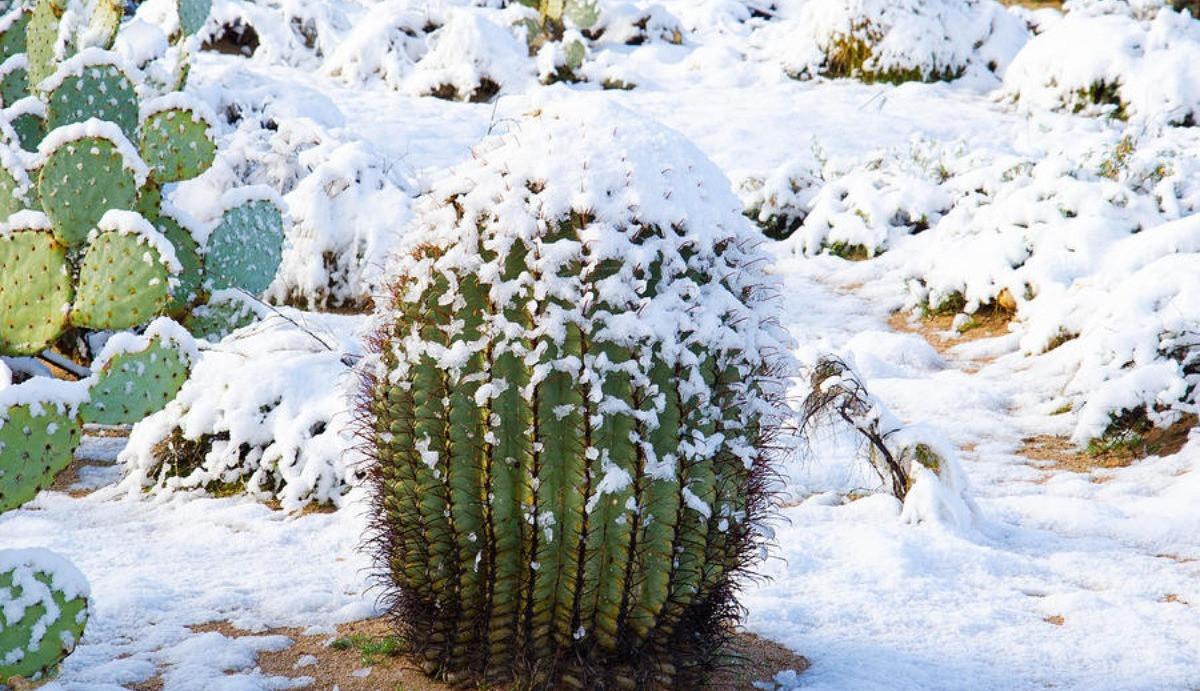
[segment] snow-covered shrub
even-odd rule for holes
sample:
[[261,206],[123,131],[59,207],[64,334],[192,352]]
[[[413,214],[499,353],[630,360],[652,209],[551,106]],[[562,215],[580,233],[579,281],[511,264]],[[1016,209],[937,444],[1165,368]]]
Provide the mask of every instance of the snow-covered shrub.
[[364,15],[356,21],[338,46],[329,54],[322,68],[324,73],[352,84],[368,84],[378,81],[395,90],[400,90],[416,64],[428,51],[427,32],[433,28],[429,12],[422,8],[392,3],[380,3],[369,7]]
[[527,47],[509,28],[496,23],[485,14],[468,9],[456,9],[451,12],[447,23],[429,35],[430,49],[417,64],[406,80],[406,90],[416,95],[429,95],[451,100],[486,102],[502,91],[520,91],[532,82],[532,66]]
[[776,240],[782,240],[791,236],[803,223],[824,181],[820,178],[821,172],[814,163],[807,161],[786,163],[764,176],[747,177],[738,188],[745,208],[745,215],[756,223],[767,237]]
[[408,180],[401,178],[391,162],[361,142],[352,142],[335,147],[317,147],[299,156],[300,163],[313,168],[286,198],[294,222],[288,235],[279,275],[265,297],[269,300],[314,309],[361,309],[369,305],[373,295],[379,294],[383,286],[382,272],[388,255],[407,219],[411,185]]
[[810,372],[809,391],[803,403],[804,426],[811,435],[816,427],[830,422],[848,426],[864,439],[867,461],[886,491],[903,502],[901,519],[909,523],[934,522],[960,529],[970,529],[979,516],[979,510],[970,494],[965,474],[952,445],[931,429],[917,425],[906,426],[893,416],[881,400],[869,393],[862,379],[847,362],[836,357],[826,356],[816,361]]
[[575,97],[545,106],[474,149],[473,156],[424,195],[395,262],[388,300],[379,307],[361,412],[374,461],[377,560],[408,645],[430,662],[429,670],[463,681],[483,677],[538,689],[674,687],[704,672],[737,610],[732,600],[738,577],[756,556],[768,500],[769,440],[783,421],[781,369],[789,366],[786,339],[774,326],[765,261],[725,177],[683,136],[599,99]]
[[348,13],[353,11],[355,3],[344,0],[325,0],[318,2],[307,0],[214,0],[210,17],[199,35],[205,49],[243,55],[264,63],[280,63],[307,67],[316,65],[325,56],[333,53],[350,26]]
[[255,496],[278,498],[285,510],[294,510],[313,502],[339,504],[357,475],[356,454],[347,451],[350,370],[345,355],[358,348],[349,335],[358,329],[361,318],[306,314],[283,308],[277,313],[205,349],[177,398],[165,409],[135,425],[120,459],[127,471],[126,486],[133,491],[147,486],[168,490],[201,488],[216,492],[243,490]]
[[55,675],[59,663],[72,652],[82,636],[88,618],[90,589],[87,580],[68,559],[44,549],[22,549],[18,550],[0,550],[0,685],[21,683],[20,688]]
[[1194,67],[1200,63],[1200,21],[1155,1],[1128,3],[1112,0],[1077,0],[1066,3],[1067,15],[1026,44],[1004,75],[1004,90],[1022,105],[1043,109],[1095,112],[1121,118],[1133,117],[1177,125],[1193,125],[1200,119],[1200,74]]
[[890,82],[952,80],[971,70],[1001,74],[1027,38],[1026,24],[993,0],[810,0],[780,10],[780,19],[768,23],[753,37],[753,43],[769,58],[779,61],[790,76],[802,79],[824,76],[856,78],[866,82]]

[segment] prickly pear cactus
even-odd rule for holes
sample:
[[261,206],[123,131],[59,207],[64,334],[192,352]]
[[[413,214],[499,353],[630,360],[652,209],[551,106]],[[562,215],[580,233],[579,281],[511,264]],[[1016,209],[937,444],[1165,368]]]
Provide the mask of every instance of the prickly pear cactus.
[[67,326],[68,309],[74,296],[71,267],[67,259],[67,248],[52,234],[48,217],[35,212],[22,212],[12,216],[0,227],[0,310],[0,354],[27,355],[37,353],[55,341]]
[[212,132],[213,125],[206,117],[185,101],[172,97],[164,97],[143,107],[141,118],[141,154],[146,163],[153,169],[155,180],[161,183],[176,182],[193,178],[201,174],[211,166],[215,157],[216,145]]
[[0,603],[5,603],[0,609],[0,685],[19,680],[36,681],[53,676],[62,660],[73,651],[82,636],[88,617],[89,586],[83,575],[65,558],[43,549],[0,550]]
[[515,681],[523,688],[626,688],[682,685],[706,668],[738,610],[732,597],[760,545],[756,529],[768,508],[766,442],[782,419],[780,374],[789,352],[773,328],[761,256],[724,176],[681,136],[613,106],[591,102],[542,112],[476,150],[474,159],[424,197],[409,241],[394,263],[390,300],[380,307],[362,404],[365,436],[373,442],[378,565],[392,585],[391,600],[408,643],[426,660],[426,670],[452,681]]
[[82,424],[76,414],[78,407],[86,398],[86,389],[77,382],[35,381],[0,388],[0,513],[17,507],[33,498],[41,490],[52,484],[54,477],[69,465],[80,440]]
[[197,357],[195,342],[188,332],[170,319],[161,318],[152,322],[143,335],[124,334],[112,337],[94,364],[95,381],[91,383],[88,401],[80,407],[80,416],[84,422],[113,425],[133,423],[163,409],[176,395],[187,378],[191,367]]
[[121,64],[119,56],[109,51],[91,48],[63,63],[54,74],[53,78],[39,86],[46,90],[47,106],[46,127],[51,130],[66,125],[83,122],[93,118],[116,124],[128,140],[134,140],[137,135],[139,119],[138,105],[134,84]]
[[112,210],[104,215],[91,237],[79,269],[79,283],[71,318],[75,325],[97,329],[120,330],[139,325],[164,312],[170,299],[170,285],[172,278],[182,270],[170,242],[137,213]]
[[206,261],[206,286],[212,291],[236,288],[252,295],[261,294],[270,284],[280,265],[284,232],[282,216],[278,205],[272,201],[275,195],[269,188],[245,188],[234,192],[226,201],[227,210],[208,240]]
[[149,172],[121,130],[114,124],[93,119],[86,122],[55,129],[38,147],[46,158],[38,177],[38,191],[42,206],[52,222],[57,236],[67,246],[73,248],[81,245],[103,216],[111,209],[133,209],[136,201],[138,188]]

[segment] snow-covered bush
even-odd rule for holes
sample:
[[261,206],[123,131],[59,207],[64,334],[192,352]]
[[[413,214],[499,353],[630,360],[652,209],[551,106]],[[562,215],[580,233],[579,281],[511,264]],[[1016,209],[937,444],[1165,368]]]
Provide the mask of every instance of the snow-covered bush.
[[408,646],[431,662],[429,670],[461,680],[496,679],[534,688],[627,688],[681,685],[707,670],[738,609],[732,600],[739,576],[757,556],[768,503],[770,440],[788,415],[781,403],[783,369],[790,367],[787,338],[777,330],[764,257],[725,177],[683,136],[600,99],[577,97],[542,107],[484,143],[417,202],[414,221],[392,267],[394,282],[377,316],[361,411],[374,462],[377,561]]
[[318,65],[324,56],[332,54],[350,27],[349,14],[357,4],[346,0],[325,0],[318,2],[307,0],[214,0],[210,18],[199,33],[204,49],[253,57],[256,62],[289,64],[295,66],[312,67]]
[[804,428],[811,435],[817,427],[831,423],[848,426],[864,439],[867,463],[879,478],[884,490],[903,502],[901,519],[910,523],[933,522],[963,530],[970,529],[979,517],[979,510],[970,493],[965,473],[951,444],[930,428],[918,425],[904,425],[890,413],[885,404],[868,391],[862,379],[847,362],[836,357],[826,355],[815,362],[810,370],[809,389],[803,405]]
[[361,318],[306,314],[283,308],[277,313],[205,349],[177,398],[165,409],[135,425],[119,461],[127,467],[126,485],[132,490],[148,487],[169,490],[201,488],[214,492],[241,491],[266,498],[277,498],[285,510],[295,510],[313,502],[339,504],[357,475],[357,456],[348,450],[350,370],[346,355],[358,347],[351,337],[361,323]]
[[317,147],[299,157],[300,163],[313,168],[286,198],[294,222],[288,235],[279,274],[266,296],[268,300],[316,309],[359,309],[369,305],[373,296],[381,292],[384,280],[382,274],[389,253],[407,220],[411,183],[403,179],[390,161],[359,141],[335,147]]
[[365,15],[357,20],[338,46],[329,54],[322,67],[324,73],[356,85],[364,85],[378,81],[392,89],[400,90],[416,64],[428,50],[427,32],[432,28],[430,13],[422,8],[393,3],[379,3],[369,7]]
[[811,0],[780,10],[780,19],[768,23],[753,36],[753,42],[767,58],[778,61],[789,75],[802,80],[819,76],[856,78],[866,82],[890,82],[950,80],[964,75],[969,69],[1001,74],[1027,38],[1026,24],[993,0]]
[[1076,0],[1066,3],[1067,15],[1033,39],[1017,55],[1003,78],[1006,92],[1024,107],[1094,112],[1121,118],[1136,118],[1178,125],[1194,125],[1200,118],[1200,74],[1194,67],[1200,63],[1200,21],[1167,7],[1158,0],[1128,3],[1115,0]]
[[488,102],[500,91],[520,91],[533,81],[533,69],[527,46],[508,27],[500,25],[483,13],[467,9],[456,9],[450,13],[448,21],[429,36],[430,49],[417,64],[405,82],[405,90],[415,95],[430,95],[450,100]]

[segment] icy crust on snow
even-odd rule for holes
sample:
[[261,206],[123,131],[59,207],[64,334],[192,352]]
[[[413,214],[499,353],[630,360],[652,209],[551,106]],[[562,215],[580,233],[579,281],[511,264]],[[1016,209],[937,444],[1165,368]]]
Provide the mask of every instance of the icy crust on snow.
[[[7,651],[0,649],[0,664],[9,665],[19,662],[26,654],[39,648],[49,629],[63,614],[53,596],[57,592],[68,601],[91,596],[87,578],[67,559],[46,549],[0,549],[0,574],[11,575],[11,586],[0,588],[0,621],[13,624],[22,620],[30,609],[40,609],[41,613],[29,629],[30,636],[23,646]],[[73,649],[76,643],[69,635],[62,643],[67,650]],[[86,619],[86,607],[79,616]],[[48,584],[41,579],[49,579]]]
[[801,78],[814,78],[834,67],[831,63],[840,50],[837,44],[850,40],[864,40],[867,52],[861,71],[889,81],[889,74],[917,73],[922,81],[960,77],[967,71],[1002,73],[1029,36],[1025,24],[995,0],[809,0],[780,6],[780,19],[768,23],[751,37],[751,43],[765,58],[777,60],[788,74]]
[[[1194,124],[1200,120],[1200,75],[1194,67],[1200,63],[1200,21],[1157,1],[1128,3],[1107,0],[1066,3],[1067,15],[1044,30],[1023,48],[1004,75],[1004,90],[1023,107],[1040,109],[1087,110],[1137,118],[1155,123]],[[1109,91],[1093,99],[1092,91]]]
[[[763,453],[754,446],[752,427],[773,428],[790,414],[780,408],[777,376],[791,373],[790,337],[778,328],[772,296],[777,285],[765,272],[768,262],[724,175],[682,135],[600,98],[579,96],[564,100],[549,99],[476,147],[470,160],[455,167],[416,202],[413,225],[400,243],[389,273],[400,278],[375,313],[375,332],[388,335],[384,352],[375,354],[378,381],[388,381],[428,356],[455,377],[471,354],[470,344],[454,338],[443,346],[421,338],[418,326],[403,320],[404,304],[426,299],[436,280],[449,282],[439,299],[456,311],[466,305],[458,284],[463,276],[477,276],[493,305],[528,305],[540,313],[529,328],[502,312],[488,317],[481,329],[494,354],[510,352],[525,360],[534,356],[527,343],[562,344],[574,325],[594,341],[628,348],[633,361],[614,364],[604,353],[559,357],[532,369],[530,384],[519,392],[530,400],[538,383],[556,371],[584,371],[580,376],[591,383],[597,411],[630,414],[652,430],[658,426],[657,410],[633,411],[621,398],[601,393],[606,376],[617,370],[631,376],[633,386],[655,391],[649,375],[654,358],[677,368],[681,400],[695,401],[701,418],[722,421],[718,432],[679,442],[679,457],[710,457],[723,449],[749,464]],[[698,353],[711,354],[718,369],[733,368],[739,374],[729,401],[715,401]],[[602,460],[607,469],[599,487],[616,492],[629,482],[628,474]],[[646,472],[656,477],[674,477],[679,458],[649,459]],[[574,214],[585,219],[577,234],[547,240]],[[527,270],[506,279],[509,257],[527,250]],[[477,403],[502,395],[507,384],[495,381],[479,389]],[[605,278],[590,277],[611,262],[620,268]],[[657,286],[647,286],[647,267],[657,267]]]
[[309,308],[351,307],[365,305],[371,297],[382,292],[387,279],[384,271],[390,251],[400,237],[409,215],[413,183],[399,177],[390,161],[361,142],[338,143],[332,142],[299,154],[299,165],[312,169],[285,198],[292,222],[283,252],[280,270],[265,296],[271,302],[303,305]]
[[102,138],[112,143],[123,160],[123,165],[134,174],[136,183],[139,187],[144,184],[149,174],[149,169],[142,159],[137,149],[116,124],[95,118],[91,118],[84,122],[61,126],[49,132],[37,147],[39,160],[34,167],[40,167],[48,156],[60,148],[84,138]]
[[[283,307],[281,312],[239,331],[202,351],[180,393],[165,409],[134,425],[128,445],[118,459],[128,469],[124,486],[136,493],[149,486],[168,491],[207,487],[219,483],[244,483],[248,494],[278,498],[286,511],[297,510],[314,501],[338,506],[356,478],[358,456],[348,448],[350,368],[344,355],[358,348],[349,336],[360,327],[363,318],[300,313]],[[170,461],[171,446],[183,456],[178,468]],[[180,449],[180,444],[195,444],[195,450]]]

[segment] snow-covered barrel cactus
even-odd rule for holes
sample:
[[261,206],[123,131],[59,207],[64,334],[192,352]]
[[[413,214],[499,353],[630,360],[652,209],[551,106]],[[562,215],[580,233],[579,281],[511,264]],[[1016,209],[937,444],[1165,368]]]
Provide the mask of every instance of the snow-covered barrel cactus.
[[0,550],[0,687],[17,679],[35,681],[53,674],[64,658],[72,652],[82,635],[88,616],[89,585],[83,575],[65,558],[43,549],[22,549],[18,550]]
[[680,135],[614,106],[588,100],[573,108],[560,105],[524,117],[508,133],[483,142],[474,157],[419,199],[414,224],[394,263],[390,296],[378,308],[361,409],[366,450],[375,457],[376,550],[403,633],[431,672],[452,680],[515,678],[533,688],[674,687],[704,670],[738,611],[733,594],[761,546],[760,523],[769,507],[769,445],[782,420],[780,372],[791,366],[784,334],[774,326],[764,259],[725,177]]

